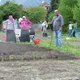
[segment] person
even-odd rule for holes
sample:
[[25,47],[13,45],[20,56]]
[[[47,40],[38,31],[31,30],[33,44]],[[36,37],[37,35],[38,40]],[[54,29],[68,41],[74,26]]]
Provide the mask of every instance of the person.
[[73,28],[73,25],[71,21],[69,23],[68,29],[69,27],[69,37],[72,37],[73,36],[72,32]]
[[14,26],[14,19],[12,15],[9,15],[9,18],[5,21],[2,23],[7,25],[5,27],[6,35],[6,42],[16,42],[15,27]]
[[75,32],[76,34],[77,27],[77,23],[76,21],[73,25],[73,37],[76,37]]
[[60,35],[62,35],[61,31],[62,33],[62,28],[64,24],[64,21],[62,15],[60,15],[58,10],[54,10],[54,16],[51,22],[53,26],[54,36],[55,41],[54,39],[56,47],[60,48],[61,46],[62,48],[62,36]]
[[19,18],[18,21],[18,23],[20,23],[22,19],[23,18]]
[[32,24],[32,22],[28,20],[24,15],[22,18],[22,20],[20,20],[19,25],[21,29],[21,34],[20,41],[23,42],[27,42],[25,41],[30,42],[29,29]]
[[47,37],[48,36],[47,33],[47,29],[48,25],[47,21],[44,21],[42,24],[41,30],[42,30],[43,37]]
[[19,28],[18,21],[17,19],[14,19],[14,25],[15,29],[18,29]]

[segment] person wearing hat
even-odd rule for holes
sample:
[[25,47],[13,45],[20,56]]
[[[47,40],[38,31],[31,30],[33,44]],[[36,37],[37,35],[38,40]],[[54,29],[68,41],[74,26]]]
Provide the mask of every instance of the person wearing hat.
[[27,42],[25,41],[30,42],[29,31],[29,29],[32,24],[32,22],[27,19],[25,15],[24,17],[23,15],[22,20],[19,21],[19,25],[21,29],[21,34],[20,41],[23,42]]

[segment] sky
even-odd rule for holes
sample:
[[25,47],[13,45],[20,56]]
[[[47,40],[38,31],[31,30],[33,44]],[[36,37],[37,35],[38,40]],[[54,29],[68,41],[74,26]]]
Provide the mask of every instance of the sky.
[[[19,4],[21,4],[25,7],[37,6],[41,4],[42,2],[43,1],[48,2],[46,3],[50,3],[50,0],[15,0],[14,1]],[[7,1],[9,0],[0,0],[0,4],[2,4],[6,2]],[[12,0],[12,1],[13,1],[13,0]]]

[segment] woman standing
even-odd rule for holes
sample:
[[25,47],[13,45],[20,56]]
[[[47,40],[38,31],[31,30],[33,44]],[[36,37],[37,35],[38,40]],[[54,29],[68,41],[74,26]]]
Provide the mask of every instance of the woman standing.
[[9,42],[16,42],[16,38],[14,30],[15,30],[14,25],[14,19],[12,15],[11,14],[7,20],[2,23],[5,24],[6,24],[5,31],[6,29],[6,41]]
[[30,35],[29,29],[32,23],[30,23],[32,22],[27,19],[25,18],[27,17],[23,16],[21,22],[20,20],[19,25],[21,29],[21,34],[20,41],[23,42],[27,42],[25,41],[30,42],[30,37],[29,33]]

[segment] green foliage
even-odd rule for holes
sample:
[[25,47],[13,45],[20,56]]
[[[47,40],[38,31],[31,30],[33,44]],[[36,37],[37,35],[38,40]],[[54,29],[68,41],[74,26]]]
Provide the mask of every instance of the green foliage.
[[51,0],[51,11],[56,10],[54,9],[58,9],[59,0]]
[[45,19],[46,11],[41,7],[33,7],[31,8],[25,9],[24,12],[26,13],[24,13],[27,17],[28,18],[34,23],[37,23],[44,20]]
[[50,22],[51,21],[54,15],[54,14],[53,10],[52,13],[51,11],[48,18]]
[[74,13],[73,19],[77,21],[77,22],[80,27],[80,0],[78,0],[78,4],[77,5],[73,10],[73,15]]
[[58,8],[60,12],[63,16],[66,24],[71,20],[73,20],[73,10],[72,12],[73,8],[77,5],[77,0],[61,0],[59,6],[59,8]]
[[20,15],[22,11],[23,10],[21,5],[18,5],[14,3],[10,2],[6,2],[4,5],[0,6],[2,9],[1,8],[0,12],[3,11],[4,15],[3,19],[4,17],[4,19],[8,17],[6,16],[9,16],[11,14],[15,17],[17,18],[21,16]]
[[49,39],[48,39],[45,41],[41,41],[39,45],[41,47],[42,47],[54,50],[60,52],[67,54],[74,54],[76,56],[80,56],[80,46],[75,43],[79,43],[80,41],[80,39],[75,38],[71,38],[67,39],[65,38],[68,37],[63,35],[62,37],[63,41],[62,48],[56,48],[55,44],[53,43],[54,41],[53,42],[54,38],[52,41]]
[[13,15],[15,19],[16,17],[18,19],[20,17],[24,16],[24,15],[28,18],[34,23],[36,23],[44,20],[45,18],[46,12],[43,8],[39,6],[39,7],[25,8],[24,9],[22,5],[19,5],[13,2],[6,2],[6,3],[0,6],[0,24],[1,24],[3,20],[7,19],[9,15]]
[[[73,10],[74,8],[77,4],[77,0],[60,0],[59,8],[58,8],[60,12],[60,15],[61,13],[64,19],[65,25],[65,26],[67,26],[69,22],[69,21],[73,21]],[[67,27],[65,27],[64,30],[66,33]]]
[[0,8],[0,22],[1,24],[4,16],[4,12],[2,11],[1,10]]

